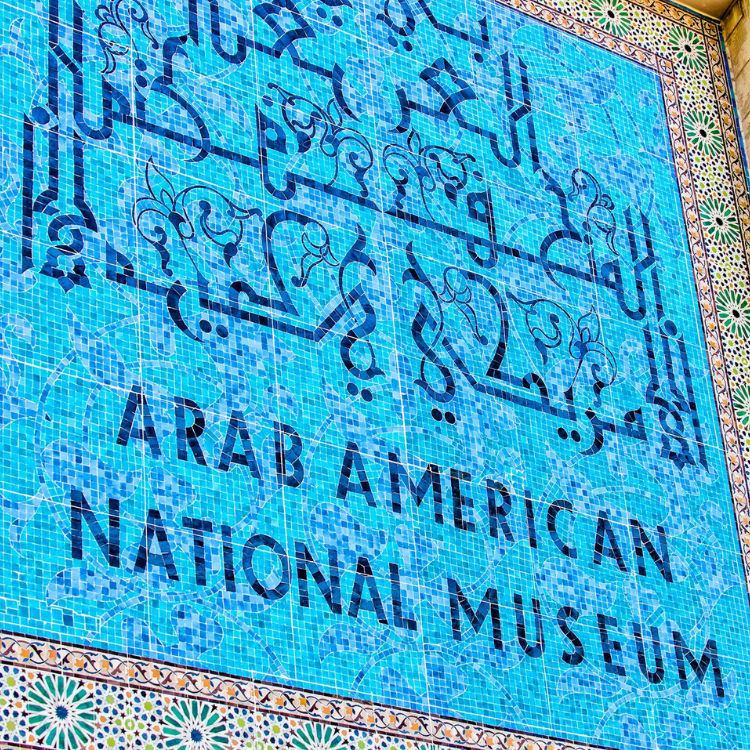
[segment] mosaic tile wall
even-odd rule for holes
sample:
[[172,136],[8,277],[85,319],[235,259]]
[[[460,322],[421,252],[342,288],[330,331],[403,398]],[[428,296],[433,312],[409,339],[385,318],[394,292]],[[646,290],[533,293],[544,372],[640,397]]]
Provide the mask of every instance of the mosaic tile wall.
[[674,6],[643,0],[334,0],[6,0],[0,4],[0,456],[0,747],[296,750],[470,748],[749,748],[750,523],[743,452],[750,450],[750,307],[747,256],[750,233],[747,188],[718,26]]

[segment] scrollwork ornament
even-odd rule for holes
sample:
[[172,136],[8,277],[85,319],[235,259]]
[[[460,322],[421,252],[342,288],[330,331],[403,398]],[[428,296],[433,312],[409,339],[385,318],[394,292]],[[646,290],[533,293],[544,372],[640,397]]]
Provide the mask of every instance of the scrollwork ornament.
[[97,31],[99,42],[105,57],[106,64],[102,70],[102,75],[109,75],[116,71],[118,58],[123,58],[128,55],[134,42],[131,31],[134,25],[139,27],[142,33],[154,50],[159,49],[159,44],[150,27],[150,19],[148,11],[140,0],[109,0],[100,4],[95,10],[95,16],[100,22]]
[[382,157],[384,169],[395,185],[394,205],[399,210],[403,210],[411,174],[416,177],[418,194],[425,209],[430,217],[434,218],[427,197],[441,187],[447,201],[456,206],[459,193],[467,187],[470,177],[467,165],[476,163],[476,158],[470,154],[435,144],[422,145],[421,135],[413,129],[409,134],[405,146],[398,144],[389,144],[384,148]]
[[615,237],[617,229],[617,223],[614,214],[615,205],[610,195],[603,191],[597,179],[588,171],[578,168],[573,171],[571,178],[572,187],[570,197],[579,196],[588,198],[589,202],[586,211],[586,220],[584,224],[584,242],[589,245],[593,244],[591,234],[593,229],[597,229],[603,236],[607,247],[615,255],[619,255],[615,246]]
[[617,376],[617,363],[613,354],[601,341],[601,322],[598,314],[593,306],[585,313],[576,318],[559,304],[549,299],[539,298],[527,301],[522,300],[512,294],[508,295],[524,312],[524,318],[526,327],[542,360],[543,365],[547,364],[553,350],[566,353],[576,364],[574,374],[566,389],[573,389],[582,372],[586,371],[593,385],[594,397],[593,404],[598,407],[601,403],[600,395],[604,388],[613,385]]
[[169,237],[176,237],[180,247],[200,277],[199,259],[190,251],[190,242],[200,239],[219,250],[226,266],[230,266],[239,249],[245,235],[245,222],[252,216],[260,216],[259,209],[244,209],[212,186],[194,185],[177,191],[169,178],[150,159],[146,167],[145,176],[148,194],[137,199],[132,212],[134,223],[139,233],[158,252],[162,274],[171,279],[175,273],[170,266],[172,255]]
[[374,163],[374,154],[372,148],[364,136],[355,130],[344,125],[342,115],[335,99],[331,99],[325,109],[316,104],[310,99],[293,93],[272,82],[269,87],[279,95],[283,120],[287,127],[295,136],[299,154],[308,153],[317,140],[319,151],[334,162],[334,175],[327,181],[330,186],[339,180],[341,163],[360,188],[360,195],[365,198],[370,194],[366,182],[366,176]]

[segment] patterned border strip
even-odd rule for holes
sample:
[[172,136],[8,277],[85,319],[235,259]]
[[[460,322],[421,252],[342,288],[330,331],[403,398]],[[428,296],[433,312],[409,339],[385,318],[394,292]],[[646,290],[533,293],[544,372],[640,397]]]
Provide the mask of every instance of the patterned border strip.
[[703,16],[674,4],[660,0],[631,0],[631,2],[661,17],[695,31],[712,34],[715,38],[718,34],[718,22]]
[[[708,56],[714,89],[719,107],[719,115],[731,176],[736,205],[741,221],[743,243],[746,254],[750,251],[750,202],[744,164],[736,124],[734,106],[731,98],[727,72],[725,68],[723,51],[719,40],[713,40],[708,42]],[[750,271],[746,259],[746,268]]]
[[[742,456],[738,423],[734,409],[726,371],[726,359],[722,345],[716,313],[713,290],[709,288],[705,305],[701,300],[701,307],[712,370],[712,375],[726,454],[728,471],[733,494],[740,547],[747,587],[750,592],[750,515],[748,505],[748,488],[746,467]],[[747,181],[736,125],[734,107],[731,97],[724,57],[719,40],[707,40],[708,59],[713,83],[713,89],[719,108],[719,116],[731,177],[735,205],[740,221],[740,229],[746,272],[749,276],[748,253],[750,249],[750,206]],[[704,284],[710,287],[711,282],[706,271],[705,259],[701,248],[700,260],[697,256],[699,250],[693,251],[693,263],[696,271],[701,268],[701,280],[698,285],[700,291]]]
[[33,638],[3,632],[0,636],[0,663],[26,669],[30,668],[64,675],[77,679],[106,683],[134,690],[155,690],[184,698],[195,698],[214,703],[244,707],[263,713],[291,716],[321,723],[378,733],[443,746],[486,749],[505,748],[511,750],[606,750],[605,746],[572,742],[492,727],[475,723],[333,696],[271,685],[247,679],[140,658],[132,659],[119,655],[38,638]]
[[[438,716],[391,708],[343,698],[265,684],[244,679],[143,659],[130,659],[121,655],[4,633],[0,638],[0,662],[18,668],[39,670],[135,690],[150,690],[227,705],[240,706],[268,714],[283,715],[440,745],[470,748],[506,748],[517,750],[582,750],[597,747],[495,728]],[[652,51],[619,38],[563,12],[530,0],[496,0],[497,2],[656,71],[661,80],[668,127],[687,233],[727,462],[744,565],[750,586],[750,519],[746,473],[740,450],[740,433],[732,405],[724,353],[709,270],[712,261],[703,234],[673,61]],[[750,247],[750,203],[717,25],[677,6],[657,0],[630,0],[629,4],[698,33],[706,44],[713,92],[718,108],[735,205],[740,220],[745,257]],[[40,746],[5,742],[5,747],[27,748]]]
[[[737,423],[732,404],[726,371],[724,350],[721,339],[714,294],[709,271],[710,260],[706,256],[706,245],[698,210],[698,201],[687,155],[687,148],[676,82],[672,77],[661,76],[665,107],[667,113],[674,160],[691,254],[693,269],[717,408],[725,453],[728,476],[734,504],[736,522],[738,526],[740,549],[747,585],[750,590],[750,517],[748,513],[748,484],[744,461],[741,454]],[[745,190],[743,169],[741,173],[742,189]]]
[[580,21],[567,14],[541,4],[532,0],[494,0],[499,4],[522,13],[527,16],[543,22],[558,29],[575,35],[602,48],[615,53],[655,71],[671,72],[672,62],[644,48],[614,36],[589,24]]

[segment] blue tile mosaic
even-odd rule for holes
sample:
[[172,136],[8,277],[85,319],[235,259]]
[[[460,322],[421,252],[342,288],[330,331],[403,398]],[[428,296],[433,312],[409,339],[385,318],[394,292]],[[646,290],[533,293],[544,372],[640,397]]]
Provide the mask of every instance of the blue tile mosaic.
[[[657,59],[608,50],[490,0],[269,0],[231,3],[222,0],[49,0],[0,5],[1,140],[0,373],[0,625],[5,631],[297,689],[547,737],[621,748],[747,747],[750,610],[726,451],[691,255],[691,233],[670,135],[669,93]],[[77,706],[80,735],[92,736],[96,712],[68,678],[42,677],[28,688],[17,677],[7,690],[32,708],[23,715],[42,746],[77,747],[70,722],[63,731],[33,702]],[[127,745],[205,750],[228,746],[227,712],[175,701],[160,711],[161,735]],[[710,241],[737,243],[741,228],[726,202],[700,204]],[[292,725],[283,746],[332,750],[345,741],[329,727]],[[697,33],[676,25],[677,59],[690,68],[708,62]],[[625,37],[633,23],[616,1],[599,26]],[[687,114],[703,153],[714,154],[710,126]]]

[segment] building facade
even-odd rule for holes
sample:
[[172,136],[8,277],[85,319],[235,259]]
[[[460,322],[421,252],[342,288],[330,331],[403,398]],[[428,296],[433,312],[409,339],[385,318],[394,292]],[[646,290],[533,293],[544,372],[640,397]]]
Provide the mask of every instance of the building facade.
[[750,748],[748,457],[750,453],[750,211],[746,170],[723,35],[741,29],[661,0],[6,0],[1,4],[0,357],[0,748],[423,750],[427,748]]

